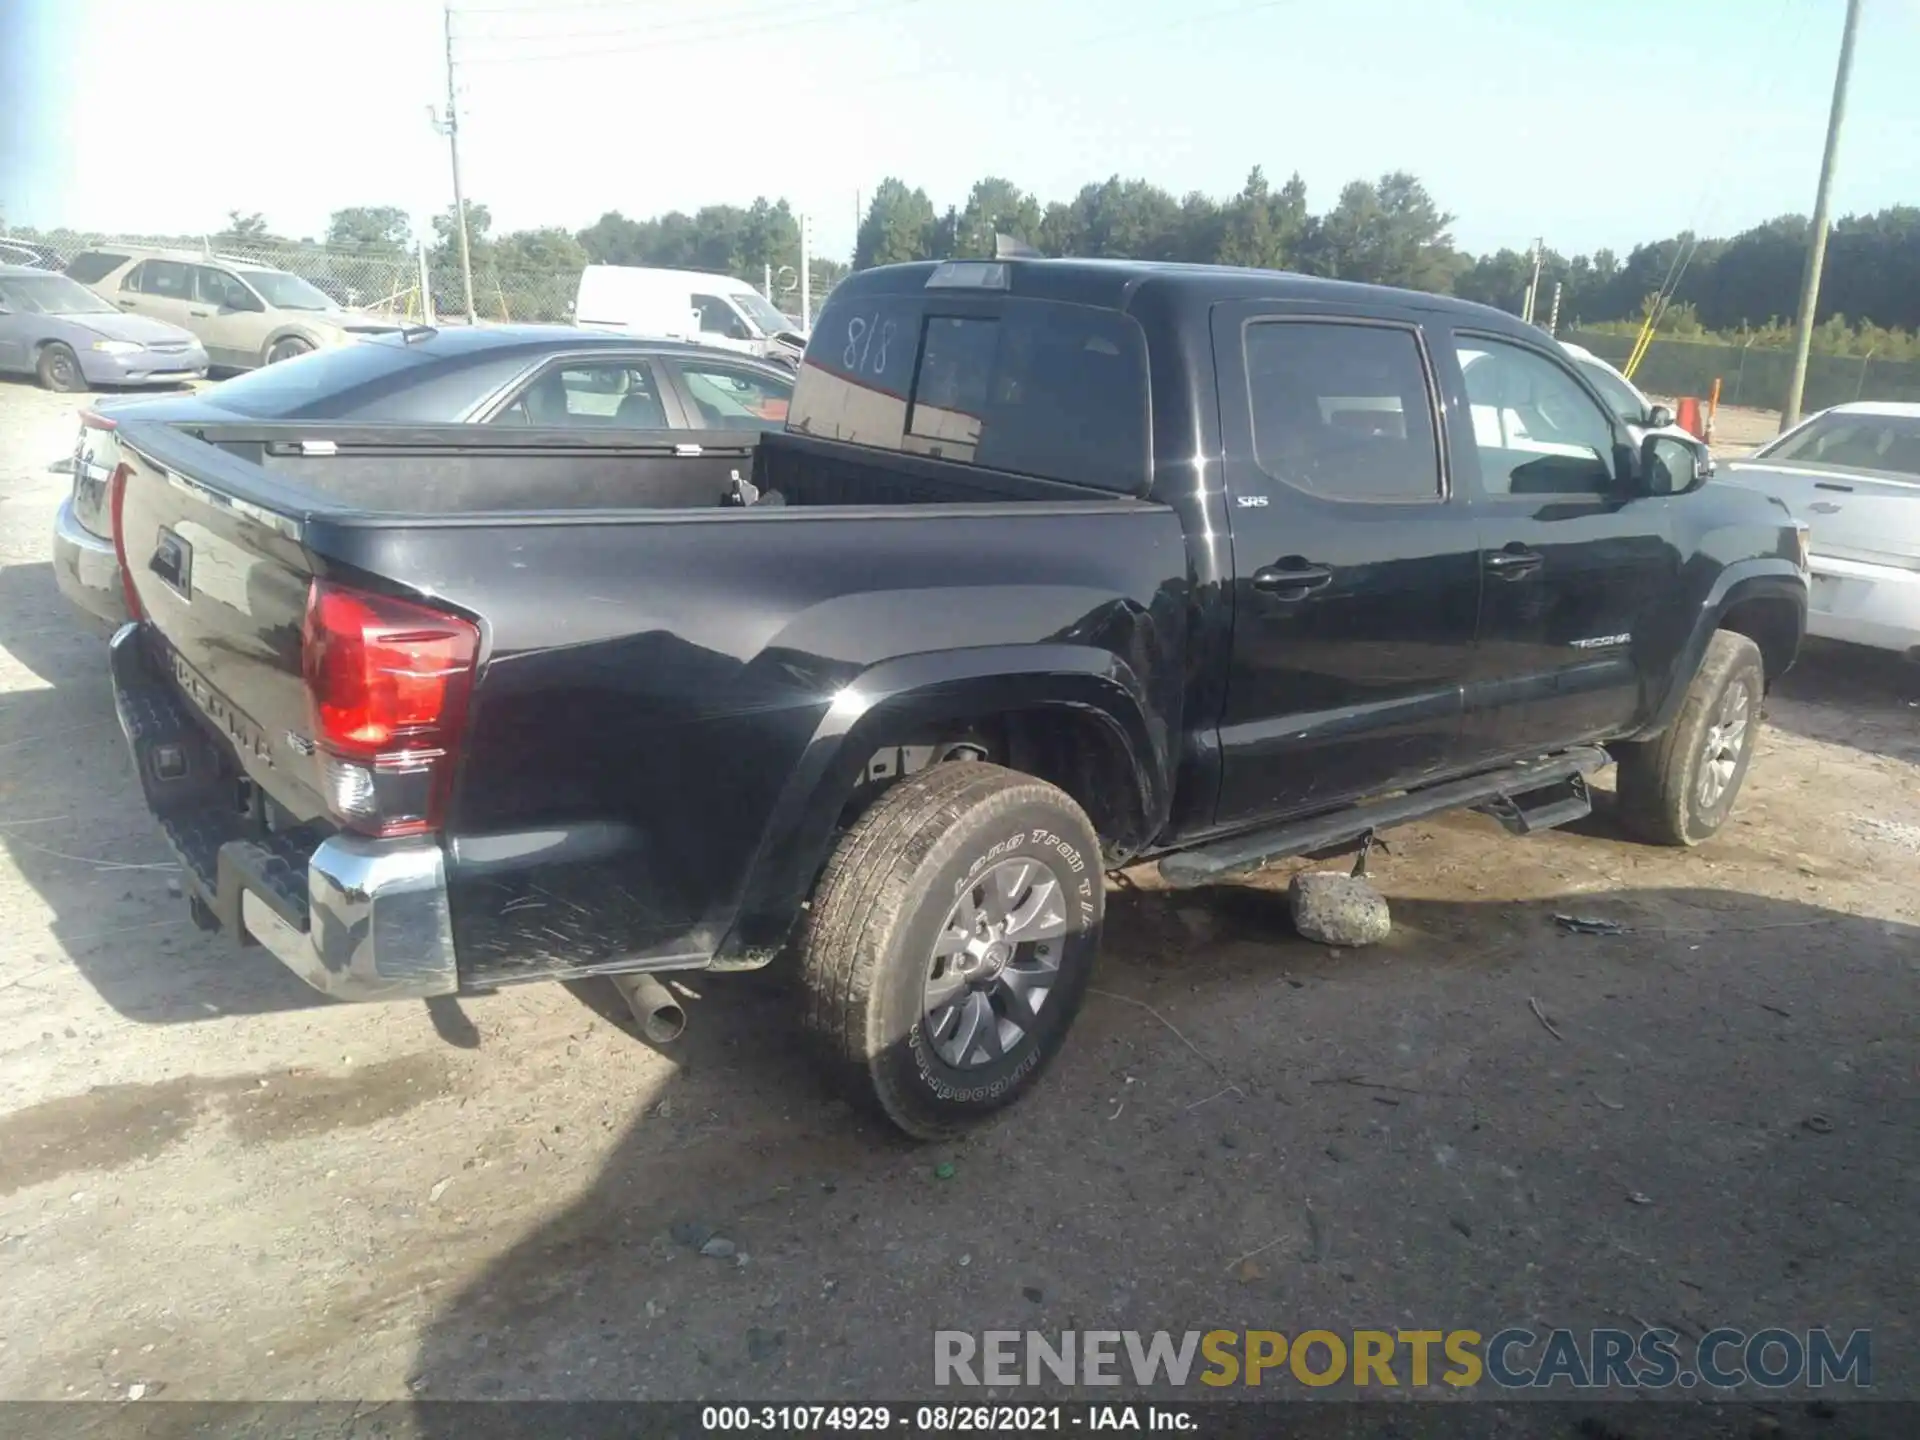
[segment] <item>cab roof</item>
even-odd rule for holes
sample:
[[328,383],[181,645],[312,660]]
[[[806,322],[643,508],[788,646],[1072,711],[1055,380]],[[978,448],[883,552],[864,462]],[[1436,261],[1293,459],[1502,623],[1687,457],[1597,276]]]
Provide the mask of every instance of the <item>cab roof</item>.
[[[1536,338],[1545,333],[1496,308],[1439,294],[1285,272],[1228,266],[1118,259],[1021,259],[913,262],[852,273],[834,288],[832,299],[863,294],[907,294],[926,290],[928,282],[945,263],[1005,267],[1008,280],[1001,293],[1130,311],[1138,295],[1149,289],[1207,304],[1223,300],[1268,298],[1338,305],[1413,309],[1456,316],[1480,328],[1523,333]],[[957,285],[949,293],[992,293],[987,287]]]

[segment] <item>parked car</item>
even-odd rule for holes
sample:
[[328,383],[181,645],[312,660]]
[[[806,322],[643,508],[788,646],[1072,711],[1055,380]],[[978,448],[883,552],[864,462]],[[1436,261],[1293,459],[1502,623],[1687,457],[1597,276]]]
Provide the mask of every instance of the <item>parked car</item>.
[[[602,332],[551,326],[415,328],[254,372],[187,395],[101,407],[82,417],[73,464],[73,489],[56,514],[53,548],[55,578],[69,601],[98,619],[119,625],[128,614],[112,536],[109,485],[118,461],[114,426],[122,419],[143,418],[173,422],[320,420],[384,424],[474,424],[691,431],[780,428],[795,380],[791,371],[727,352]],[[680,436],[682,448],[699,449],[692,436]]]
[[1724,482],[1774,497],[1811,528],[1811,587],[1808,629],[1812,635],[1895,652],[1920,661],[1920,403],[1854,402],[1819,412],[1747,457],[1724,466]]
[[[1022,260],[880,267],[842,281],[810,342],[785,432],[743,431],[698,455],[616,430],[384,429],[330,422],[121,423],[114,505],[137,617],[111,644],[112,683],[148,805],[178,856],[194,915],[270,952],[323,992],[352,999],[432,996],[546,977],[797,965],[803,1020],[833,1073],[910,1135],[943,1136],[1028,1091],[1064,1039],[1099,951],[1106,870],[1156,857],[1169,884],[1197,885],[1442,810],[1476,806],[1522,834],[1588,813],[1585,776],[1615,758],[1620,820],[1650,842],[1696,845],[1724,825],[1754,750],[1763,693],[1796,658],[1807,603],[1803,533],[1776,503],[1730,486],[1702,486],[1691,448],[1660,434],[1636,442],[1556,344],[1507,315],[1457,300],[1288,275],[1133,263]],[[1471,348],[1502,392],[1529,396],[1525,424],[1552,452],[1490,444],[1449,420],[1469,406],[1459,356]]]
[[246,370],[380,334],[394,334],[405,327],[399,321],[342,309],[334,300],[305,280],[283,270],[241,258],[184,251],[116,247],[84,251],[68,264],[66,273],[124,310],[187,328],[202,341],[214,366],[232,370]]
[[190,333],[163,322],[124,314],[66,276],[36,268],[0,264],[0,373],[32,375],[47,389],[66,393],[103,385],[183,384],[207,373],[207,352]]
[[1655,403],[1618,369],[1591,351],[1571,342],[1561,342],[1563,348],[1574,360],[1603,399],[1619,418],[1638,434],[1663,433],[1694,448],[1702,473],[1710,476],[1715,472],[1716,463],[1707,444],[1675,423],[1673,413],[1667,406]]
[[49,245],[12,236],[0,237],[0,265],[21,266],[41,270],[60,271],[63,267],[59,254]]
[[638,334],[687,339],[796,366],[806,340],[803,331],[748,283],[724,275],[666,268],[590,265],[583,270],[573,314],[581,325],[628,330]]

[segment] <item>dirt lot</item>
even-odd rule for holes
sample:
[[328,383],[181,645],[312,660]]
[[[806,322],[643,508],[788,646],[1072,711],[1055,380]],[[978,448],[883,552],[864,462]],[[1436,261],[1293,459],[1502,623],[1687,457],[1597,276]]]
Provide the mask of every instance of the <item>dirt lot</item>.
[[[1780,691],[1736,821],[1713,846],[1674,854],[1611,839],[1604,812],[1576,830],[1515,843],[1475,816],[1407,827],[1374,866],[1398,927],[1377,951],[1335,954],[1290,935],[1281,877],[1172,899],[1147,887],[1114,895],[1105,968],[1062,1061],[1030,1103],[966,1144],[909,1148],[823,1093],[793,1039],[779,975],[694,981],[690,1035],[661,1054],[634,1037],[609,987],[543,985],[432,1006],[345,1007],[322,1002],[259,951],[240,954],[192,929],[114,728],[100,634],[79,624],[54,590],[45,547],[77,404],[4,384],[0,415],[0,1397],[869,1397],[929,1392],[933,1329],[1609,1325],[1872,1327],[1877,1390],[1916,1397],[1914,1219],[1919,1167],[1920,687],[1873,656],[1814,654]],[[1567,911],[1620,921],[1621,936],[1563,934],[1551,918]],[[711,1230],[735,1242],[738,1260],[702,1259],[687,1242]]]

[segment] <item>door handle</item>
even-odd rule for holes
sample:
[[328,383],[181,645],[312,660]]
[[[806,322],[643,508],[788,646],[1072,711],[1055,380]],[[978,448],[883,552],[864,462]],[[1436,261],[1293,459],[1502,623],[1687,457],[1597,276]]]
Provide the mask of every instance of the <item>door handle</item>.
[[135,302],[128,300],[120,300],[115,302],[119,307],[125,310],[130,310],[135,308]]
[[1485,558],[1485,565],[1495,578],[1506,580],[1517,580],[1535,573],[1544,564],[1544,557],[1538,553],[1516,545],[1488,554]]
[[189,310],[190,316],[197,318],[206,318],[212,313],[204,310]]
[[1252,578],[1254,588],[1282,600],[1298,600],[1330,584],[1333,578],[1333,571],[1328,567],[1310,564],[1294,557],[1288,557],[1277,565],[1263,568],[1255,572]]

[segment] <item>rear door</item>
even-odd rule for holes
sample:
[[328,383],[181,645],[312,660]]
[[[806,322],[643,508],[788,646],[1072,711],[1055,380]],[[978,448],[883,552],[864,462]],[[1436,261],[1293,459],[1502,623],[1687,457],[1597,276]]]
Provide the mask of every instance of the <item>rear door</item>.
[[1679,596],[1679,555],[1672,542],[1669,497],[1638,495],[1632,483],[1630,434],[1557,350],[1507,337],[1456,329],[1440,358],[1444,376],[1466,402],[1466,422],[1453,427],[1454,466],[1471,498],[1486,572],[1459,751],[1464,765],[1491,764],[1618,733],[1645,717],[1635,642]]
[[1233,629],[1228,690],[1220,732],[1224,769],[1216,822],[1222,829],[1323,807],[1437,776],[1450,762],[1461,711],[1461,679],[1471,654],[1481,583],[1475,524],[1466,503],[1451,493],[1427,340],[1418,324],[1396,312],[1330,315],[1262,300],[1219,305],[1212,316],[1234,560]]
[[199,323],[189,315],[192,304],[192,267],[181,262],[151,258],[141,262],[125,275],[116,303],[123,309],[170,323],[199,335]]

